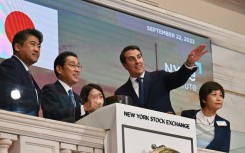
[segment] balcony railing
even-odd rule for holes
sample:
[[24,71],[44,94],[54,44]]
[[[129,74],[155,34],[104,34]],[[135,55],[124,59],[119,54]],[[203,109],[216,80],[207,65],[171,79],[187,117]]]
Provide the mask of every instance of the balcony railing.
[[73,152],[80,153],[102,153],[105,135],[105,130],[88,127],[81,125],[74,124],[51,120],[38,117],[35,117],[28,115],[0,110],[0,153],[64,153],[69,153]]

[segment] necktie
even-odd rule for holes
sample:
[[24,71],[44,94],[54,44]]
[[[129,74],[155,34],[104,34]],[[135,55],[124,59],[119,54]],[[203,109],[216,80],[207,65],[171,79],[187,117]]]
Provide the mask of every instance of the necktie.
[[32,85],[35,90],[37,99],[37,103],[39,104],[38,92],[34,83],[33,78],[29,70],[27,72],[31,81]]
[[29,70],[27,71],[32,84],[35,89],[35,85],[34,85],[32,76]]
[[76,107],[76,103],[73,92],[70,88],[68,91],[68,93],[70,98],[74,106],[75,107]]
[[138,78],[137,77],[136,82],[138,82],[139,86],[139,100],[141,105],[143,106],[144,104],[144,90],[143,81],[142,83],[143,78]]

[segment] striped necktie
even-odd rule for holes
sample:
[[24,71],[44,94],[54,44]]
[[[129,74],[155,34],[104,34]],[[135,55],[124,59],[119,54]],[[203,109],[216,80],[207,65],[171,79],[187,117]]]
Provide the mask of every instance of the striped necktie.
[[75,107],[76,107],[76,103],[73,92],[70,88],[68,91],[68,93],[72,103],[74,106]]

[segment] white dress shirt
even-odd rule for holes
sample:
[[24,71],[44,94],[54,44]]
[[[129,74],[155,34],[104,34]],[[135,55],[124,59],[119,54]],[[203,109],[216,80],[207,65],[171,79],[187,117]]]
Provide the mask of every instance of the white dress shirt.
[[197,146],[202,148],[206,148],[214,138],[214,125],[215,115],[210,117],[206,117],[202,112],[202,110],[200,110],[196,115],[196,124],[197,132],[196,130],[197,138]]
[[[131,82],[136,94],[137,94],[138,98],[139,96],[139,83],[135,80],[138,78],[130,77]],[[145,72],[145,70],[142,75],[139,77],[142,78],[144,78]],[[143,81],[145,79],[141,80]]]

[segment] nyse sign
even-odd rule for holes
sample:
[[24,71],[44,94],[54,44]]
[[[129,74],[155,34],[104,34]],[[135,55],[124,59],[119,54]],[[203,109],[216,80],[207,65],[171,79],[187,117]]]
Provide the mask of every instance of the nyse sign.
[[[183,88],[187,90],[196,91],[197,91],[197,87],[195,83],[197,79],[195,78],[197,78],[197,74],[200,75],[204,74],[203,73],[202,68],[202,63],[198,62],[194,63],[198,66],[198,71],[193,73],[189,78],[190,82],[185,83],[182,87]],[[167,72],[174,72],[180,69],[180,66],[179,66],[172,64],[165,63],[164,70]]]

